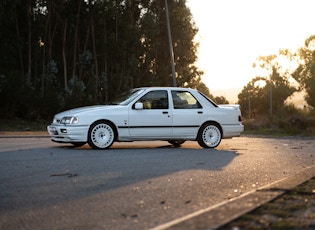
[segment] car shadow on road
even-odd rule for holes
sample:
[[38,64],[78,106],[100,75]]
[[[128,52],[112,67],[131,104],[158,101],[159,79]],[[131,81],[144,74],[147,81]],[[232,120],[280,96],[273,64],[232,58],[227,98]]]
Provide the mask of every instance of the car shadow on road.
[[2,152],[0,156],[2,165],[0,176],[0,213],[6,212],[12,210],[27,210],[31,208],[38,208],[57,205],[72,201],[106,193],[125,188],[131,185],[145,183],[149,181],[159,180],[166,176],[173,176],[179,173],[183,173],[202,170],[205,173],[210,173],[220,170],[228,165],[238,155],[237,151],[210,149],[204,149],[194,145],[190,145],[179,147],[174,147],[171,145],[157,145],[151,146],[136,146],[132,148],[125,146],[119,145],[109,150],[105,150],[95,151],[86,146],[79,148],[73,148],[66,146],[33,149],[14,152],[14,156],[9,152]]

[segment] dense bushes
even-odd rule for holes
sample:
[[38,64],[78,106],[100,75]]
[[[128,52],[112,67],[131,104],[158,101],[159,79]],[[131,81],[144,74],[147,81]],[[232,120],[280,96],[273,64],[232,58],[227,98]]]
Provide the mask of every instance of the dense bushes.
[[255,119],[244,119],[243,123],[245,127],[245,131],[249,133],[271,134],[282,135],[315,135],[315,110],[310,111],[306,111],[298,109],[291,105],[288,105],[284,109],[273,116],[272,119],[268,115],[256,116]]

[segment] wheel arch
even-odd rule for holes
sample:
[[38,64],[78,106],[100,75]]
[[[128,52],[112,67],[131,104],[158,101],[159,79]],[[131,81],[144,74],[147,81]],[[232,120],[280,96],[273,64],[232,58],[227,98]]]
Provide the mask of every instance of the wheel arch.
[[206,121],[199,128],[196,140],[201,147],[206,148],[216,148],[220,143],[222,139],[223,135],[222,127],[221,126],[218,122],[214,121]]
[[102,122],[109,123],[112,127],[115,134],[115,138],[114,141],[117,141],[118,137],[118,130],[115,124],[111,121],[107,119],[100,119],[96,120],[90,124],[89,129],[92,128],[90,127],[96,123]]
[[200,132],[202,127],[206,124],[213,124],[217,125],[221,133],[222,138],[223,136],[223,129],[219,122],[213,120],[210,120],[206,121],[200,125],[198,132],[199,133]]

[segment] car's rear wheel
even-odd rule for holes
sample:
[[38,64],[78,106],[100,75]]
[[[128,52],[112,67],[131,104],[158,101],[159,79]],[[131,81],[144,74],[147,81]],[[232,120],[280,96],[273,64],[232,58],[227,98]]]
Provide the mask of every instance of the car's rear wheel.
[[115,131],[113,127],[109,122],[103,121],[99,121],[94,123],[90,126],[88,133],[88,144],[94,149],[106,149],[110,147],[114,142],[116,137]]
[[217,147],[220,143],[222,138],[222,133],[220,128],[218,124],[212,122],[210,123],[203,124],[198,133],[198,135],[197,140],[200,146],[206,148],[213,148]]
[[185,142],[185,140],[169,140],[168,142],[174,146],[179,146]]

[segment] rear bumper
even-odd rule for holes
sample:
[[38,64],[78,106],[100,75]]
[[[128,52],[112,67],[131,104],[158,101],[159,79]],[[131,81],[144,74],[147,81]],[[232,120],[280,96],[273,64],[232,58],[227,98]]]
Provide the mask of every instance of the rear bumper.
[[243,131],[244,131],[244,125],[240,124],[236,124],[238,125],[226,125],[222,126],[223,130],[223,138],[228,138],[240,136]]

